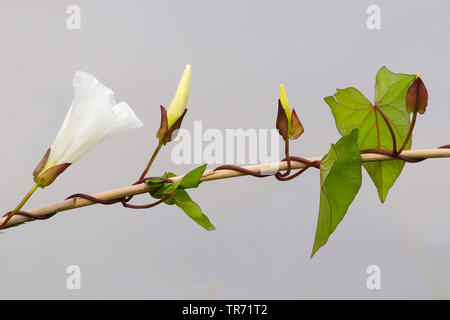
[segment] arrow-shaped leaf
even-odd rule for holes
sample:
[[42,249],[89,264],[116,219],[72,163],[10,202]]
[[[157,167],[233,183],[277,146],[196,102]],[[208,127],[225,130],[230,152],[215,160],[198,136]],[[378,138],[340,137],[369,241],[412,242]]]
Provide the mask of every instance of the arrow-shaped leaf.
[[211,223],[209,219],[202,211],[199,205],[191,199],[187,192],[183,189],[178,189],[173,199],[174,203],[185,212],[187,216],[188,216],[198,224],[204,228],[208,231],[212,231],[215,230],[215,226]]
[[330,150],[323,158],[321,162],[320,175],[321,183],[320,204],[318,220],[314,244],[311,257],[321,247],[326,244],[330,235],[344,217],[350,205],[358,192],[361,185],[361,169],[362,163],[357,142],[358,138],[358,131],[356,128],[348,135],[342,138],[334,145],[332,145]]

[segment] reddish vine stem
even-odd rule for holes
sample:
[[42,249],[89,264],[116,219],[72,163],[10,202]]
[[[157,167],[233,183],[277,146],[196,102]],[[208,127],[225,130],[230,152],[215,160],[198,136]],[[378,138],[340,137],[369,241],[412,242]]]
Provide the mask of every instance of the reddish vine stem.
[[231,170],[235,171],[248,175],[255,177],[262,178],[269,176],[270,175],[266,175],[252,171],[242,167],[234,165],[223,165],[213,169],[214,171],[225,170]]
[[410,139],[412,135],[412,133],[414,129],[417,117],[417,112],[414,112],[410,126],[409,130],[405,139],[405,140],[402,145],[398,151],[398,153],[400,153],[404,150]]
[[311,164],[311,166],[316,168],[319,169],[320,169],[320,164],[321,162],[317,160],[318,161],[311,161],[307,159],[301,157],[293,156],[292,155],[291,160],[292,160],[306,164]]
[[277,172],[276,177],[277,179],[285,177],[289,175],[291,171],[291,160],[289,152],[289,137],[287,137],[285,141],[285,159],[282,161],[287,161],[287,169],[285,173],[283,173]]
[[[288,181],[293,179],[297,177],[311,167],[316,167],[314,168],[320,169],[320,165],[321,161],[310,161],[307,159],[300,157],[296,157],[294,156],[289,158],[292,160],[303,163],[307,166],[297,172],[289,176],[284,174],[284,175],[279,173],[279,172],[275,174],[275,178],[279,181]],[[286,158],[282,160],[282,161],[286,161]]]
[[[124,207],[134,209],[144,209],[153,207],[163,202],[174,194],[170,194],[166,197],[153,203],[148,204],[144,205],[133,205],[127,203],[134,197],[132,196],[123,198],[108,200],[104,200],[94,197],[90,195],[81,193],[77,193],[70,196],[65,199],[71,199],[76,197],[85,199],[100,204],[109,205],[121,202]],[[136,185],[144,182],[148,180],[156,179],[161,180],[167,183],[174,182],[171,179],[163,177],[145,177],[140,179],[131,185]]]
[[79,198],[83,198],[99,204],[107,205],[111,205],[122,201],[124,198],[119,199],[105,200],[100,199],[87,194],[80,193],[76,193],[66,198],[66,200],[68,199]]
[[[35,220],[44,220],[49,218],[55,215],[57,213],[48,213],[45,215],[40,214],[36,215],[29,212],[23,211],[18,211],[17,215],[23,216]],[[236,170],[236,171],[258,177],[264,177],[269,175],[263,175],[263,174],[252,171],[248,172],[243,168],[244,170],[237,166],[227,165],[216,168],[217,170],[224,169]],[[299,157],[291,157],[290,156],[291,160],[301,162],[307,164],[308,168],[313,167],[320,168],[320,160],[309,160]],[[414,159],[403,156],[398,157],[393,154],[392,151],[386,150],[378,150],[374,149],[375,153],[379,153],[391,157],[396,158],[403,161],[414,160]],[[139,206],[141,208],[148,207],[152,207],[161,203],[168,199],[172,194],[166,195],[167,199],[160,199],[155,203],[147,205]],[[286,177],[284,181],[290,180],[296,177],[305,171],[306,169],[302,168],[299,172],[290,177]],[[167,178],[161,177],[153,177],[156,179],[160,179],[166,182],[173,182],[173,180]],[[438,149],[450,149],[450,143],[439,147]],[[121,202],[126,197],[122,197],[120,198],[112,200],[116,202]],[[144,179],[145,181],[153,178],[149,177]],[[366,150],[360,153],[366,153],[370,151]],[[101,203],[98,201],[91,201],[94,202]],[[127,206],[135,206],[129,204]],[[418,159],[421,161],[422,159]]]
[[425,158],[423,159],[414,159],[404,156],[403,155],[394,153],[393,151],[380,149],[365,149],[360,152],[361,154],[372,153],[380,154],[389,156],[405,161],[405,162],[414,163],[420,162],[425,160]]
[[375,104],[374,106],[375,108],[381,115],[389,130],[392,140],[392,153],[396,155],[400,152],[397,151],[396,144],[397,146],[395,134],[391,125],[388,118],[380,108]]
[[[303,168],[297,172],[291,175],[286,177],[282,177],[275,175],[276,179],[280,181],[288,181],[293,179],[297,177],[307,170],[308,169],[312,167],[319,168],[320,168],[320,164],[321,162],[317,160],[317,161],[310,162],[305,165],[307,166]],[[294,160],[293,158],[292,160]]]
[[155,206],[160,204],[164,202],[174,195],[173,193],[170,193],[168,194],[156,202],[145,205],[136,205],[128,204],[127,202],[123,201],[122,200],[122,205],[127,208],[136,209],[147,209]]
[[[294,174],[290,176],[288,176],[279,172],[275,173],[275,178],[280,181],[287,181],[292,179],[298,176],[311,167],[320,168],[320,161],[310,161],[304,158],[292,156],[288,159],[306,164],[306,166]],[[224,165],[214,169],[214,171],[223,170],[231,170],[239,172],[248,175],[260,178],[267,177],[271,175],[266,175],[252,171],[242,167],[234,165]],[[287,157],[282,160],[282,161],[286,161]],[[288,163],[288,169],[289,167],[289,161]]]
[[[94,197],[88,194],[80,193],[69,195],[66,199],[80,198],[88,200],[98,204],[107,205],[111,205],[117,203],[121,203],[124,207],[132,209],[145,209],[153,207],[165,201],[173,195],[173,192],[167,195],[161,199],[155,202],[149,204],[143,205],[135,205],[127,203],[133,198],[132,196],[123,198],[109,200],[105,200]],[[27,217],[31,219],[40,220],[45,220],[52,217],[57,213],[46,216],[35,215],[29,212],[23,211],[17,211],[16,214]],[[174,182],[171,179],[163,177],[146,177],[137,181],[132,185],[136,185],[152,179],[158,179],[168,183]],[[4,215],[7,215],[11,212],[8,212]]]
[[[50,218],[56,214],[57,213],[47,215],[45,216],[40,215],[36,215],[26,211],[17,211],[16,214],[19,215],[27,217],[31,219],[38,220],[45,220]],[[4,216],[5,216],[11,212],[7,212]]]

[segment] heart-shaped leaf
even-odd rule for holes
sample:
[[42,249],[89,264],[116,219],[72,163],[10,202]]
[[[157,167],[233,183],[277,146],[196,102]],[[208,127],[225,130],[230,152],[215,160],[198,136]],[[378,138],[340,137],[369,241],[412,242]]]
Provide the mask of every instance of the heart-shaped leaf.
[[[377,72],[375,90],[375,103],[370,102],[358,89],[352,87],[342,90],[338,89],[336,94],[325,98],[326,103],[330,106],[339,132],[343,136],[348,135],[355,127],[359,132],[358,143],[360,150],[369,149],[378,149],[393,150],[393,141],[390,131],[379,110],[387,117],[396,139],[397,148],[403,143],[409,130],[410,118],[406,110],[406,94],[411,82],[415,79],[416,75],[399,74],[389,71],[385,66]],[[377,188],[381,202],[385,201],[387,194],[404,167],[404,161],[393,160],[389,161],[365,162],[364,166]],[[410,149],[411,145],[410,140],[405,149]]]

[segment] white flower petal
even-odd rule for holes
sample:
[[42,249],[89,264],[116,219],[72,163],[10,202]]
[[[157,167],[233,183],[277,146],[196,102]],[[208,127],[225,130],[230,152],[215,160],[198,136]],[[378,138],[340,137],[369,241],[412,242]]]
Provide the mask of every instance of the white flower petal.
[[92,147],[106,138],[124,130],[141,127],[142,123],[137,117],[130,107],[125,103],[116,104],[113,94],[113,91],[102,84],[93,76],[85,72],[77,72],[73,81],[74,93],[74,98],[72,104],[60,130],[51,147],[49,162],[57,164],[64,163],[73,163],[82,157]]
[[129,129],[138,128],[142,127],[143,125],[142,121],[137,117],[135,113],[128,104],[124,102],[120,102],[120,103],[114,106],[113,110],[116,116],[116,122],[104,131],[102,140],[107,138],[118,133]]

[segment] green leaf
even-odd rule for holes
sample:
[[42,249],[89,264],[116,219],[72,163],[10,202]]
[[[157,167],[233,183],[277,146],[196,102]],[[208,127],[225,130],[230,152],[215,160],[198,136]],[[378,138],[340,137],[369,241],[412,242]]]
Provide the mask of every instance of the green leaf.
[[207,164],[205,164],[191,171],[185,175],[183,177],[180,184],[180,187],[185,189],[190,188],[197,188],[200,182],[200,178],[201,178],[207,166]]
[[[188,216],[198,224],[209,231],[215,230],[214,226],[206,215],[203,214],[198,204],[193,201],[184,189],[185,188],[196,188],[199,184],[200,177],[202,176],[206,168],[206,164],[186,174],[182,179],[177,179],[170,183],[165,183],[156,190],[150,191],[150,195],[154,198],[161,199],[171,193],[174,194],[163,202],[169,205],[176,205],[183,210],[186,214]],[[172,173],[165,173],[163,177],[171,178],[176,175]],[[159,183],[163,180],[157,179],[153,181],[148,180],[147,183]]]
[[193,201],[191,199],[186,191],[182,189],[176,190],[176,194],[173,198],[175,204],[180,208],[193,220],[208,231],[212,231],[216,229],[213,224],[212,224],[207,216],[203,214],[199,205]]
[[160,199],[167,195],[167,194],[172,193],[177,190],[181,182],[181,180],[177,179],[179,180],[174,180],[174,181],[170,183],[166,183],[158,189],[153,191],[150,191],[150,195],[154,198]]
[[160,179],[150,179],[145,181],[148,186],[152,188],[156,189],[164,185],[165,181],[164,181]]
[[175,175],[177,174],[175,174],[171,172],[165,172],[163,176],[165,178],[169,178],[169,179],[177,176]]
[[186,201],[191,200],[191,199],[188,194],[184,189],[177,189],[172,193],[174,193],[174,197],[172,197],[168,198],[165,202],[166,204],[171,205],[175,204],[175,196],[178,200],[182,201]]
[[[150,187],[157,189],[163,186],[166,182],[164,180],[157,178],[153,178],[155,179],[149,179],[144,182]],[[165,178],[172,178],[176,176],[174,173],[170,172],[166,172],[163,176]]]
[[361,170],[362,163],[358,146],[358,130],[354,129],[349,135],[345,136],[338,141],[323,158],[321,163],[320,174],[321,183],[320,204],[316,234],[311,257],[316,253],[319,248],[326,244],[330,236],[344,217],[350,205],[354,199],[360,188],[362,179]]
[[[394,132],[398,149],[406,138],[409,127],[409,116],[406,110],[406,94],[411,82],[415,79],[415,75],[393,73],[383,66],[377,73],[375,89],[375,103],[370,102],[357,88],[337,89],[337,93],[333,96],[326,97],[325,101],[331,108],[338,130],[342,136],[348,135],[354,128],[359,130],[358,143],[360,150],[369,149],[381,149],[392,150],[393,146],[390,132],[388,128],[376,106],[386,115]],[[384,202],[388,192],[400,174],[404,166],[404,161],[394,160],[390,161],[365,162],[364,166],[376,186],[380,200]],[[410,149],[411,143],[409,141],[405,149]]]
[[161,179],[157,178],[153,178],[155,179],[151,179],[144,181],[149,184],[153,184],[164,183],[165,181]]

